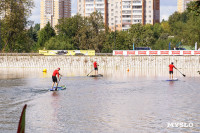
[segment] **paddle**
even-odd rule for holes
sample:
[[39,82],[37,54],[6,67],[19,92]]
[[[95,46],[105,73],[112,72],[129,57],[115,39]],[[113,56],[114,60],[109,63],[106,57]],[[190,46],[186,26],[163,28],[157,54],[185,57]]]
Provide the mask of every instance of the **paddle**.
[[94,71],[92,70],[87,76],[92,72]]
[[62,75],[61,74],[59,80],[58,85],[61,79]]
[[187,76],[182,73],[176,68],[184,77]]

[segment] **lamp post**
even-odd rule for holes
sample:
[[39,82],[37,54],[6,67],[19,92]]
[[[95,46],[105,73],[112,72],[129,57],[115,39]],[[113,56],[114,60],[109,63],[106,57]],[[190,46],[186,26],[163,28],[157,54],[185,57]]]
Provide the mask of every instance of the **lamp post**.
[[114,48],[116,51],[116,16],[117,18],[116,14],[116,10],[115,9],[118,9],[117,4],[117,2],[115,2],[114,14],[114,22],[115,20],[114,25],[115,35],[114,44]]
[[2,46],[1,45],[1,18],[0,21],[0,50]]
[[114,22],[115,26],[114,24],[115,28],[114,31],[115,29],[115,33],[114,46],[115,51],[116,49],[116,16],[113,17],[115,17],[114,21],[115,19],[115,24]]

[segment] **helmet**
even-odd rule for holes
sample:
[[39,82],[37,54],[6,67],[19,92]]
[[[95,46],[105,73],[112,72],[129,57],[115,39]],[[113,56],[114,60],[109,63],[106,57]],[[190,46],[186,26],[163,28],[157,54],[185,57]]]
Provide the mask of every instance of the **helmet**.
[[60,68],[56,68],[59,70],[60,70]]

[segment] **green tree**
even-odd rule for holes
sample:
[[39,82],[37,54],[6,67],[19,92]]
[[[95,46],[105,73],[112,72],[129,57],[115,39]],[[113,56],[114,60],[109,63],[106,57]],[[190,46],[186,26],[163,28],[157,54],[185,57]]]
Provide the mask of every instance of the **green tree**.
[[187,11],[191,12],[192,13],[197,16],[200,16],[200,1],[193,1],[189,3],[188,3],[187,7]]
[[135,45],[135,47],[143,46],[144,47],[148,47],[146,46],[150,47],[155,41],[153,29],[151,25],[146,25],[144,26],[140,24],[134,24],[134,26],[133,24],[129,30],[131,35],[132,41]]
[[74,49],[73,45],[72,45],[68,42],[66,40],[62,40],[62,38],[59,39],[59,36],[54,36],[56,37],[53,37],[48,41],[45,43],[45,48],[49,50],[73,50]]
[[37,42],[38,40],[38,32],[40,29],[40,24],[36,24],[33,28],[32,25],[28,31],[28,35],[33,41]]
[[100,13],[96,12],[93,13],[89,16],[91,17],[82,17],[79,15],[77,15],[71,18],[67,18],[59,20],[59,24],[56,27],[58,31],[59,35],[58,36],[65,38],[66,44],[70,44],[76,49],[84,49],[82,50],[89,49],[93,49],[99,52],[103,49],[103,45],[105,41],[106,36],[105,33],[105,29],[103,21],[103,18]]
[[130,26],[132,27],[129,29],[130,34],[132,38],[132,41],[135,45],[135,47],[142,46],[143,45],[142,40],[142,35],[144,32],[144,27],[140,24],[135,24]]
[[39,31],[38,36],[38,43],[39,47],[43,47],[44,45],[50,38],[55,36],[56,34],[54,29],[53,28],[52,26],[51,28],[49,21],[46,26],[42,29]]
[[114,51],[114,47],[115,43],[114,45],[115,36],[115,32],[112,32],[106,31],[105,36],[105,44],[104,42],[103,47],[101,52],[106,53],[111,53],[112,51],[113,49]]
[[190,2],[186,11],[182,13],[175,13],[169,17],[169,25],[171,30],[171,34],[177,39],[184,45],[190,46],[194,46],[195,41],[196,42],[200,42],[200,18],[198,14],[199,10],[199,2]]
[[163,21],[161,24],[161,26],[163,30],[164,33],[170,33],[170,27],[168,21]]
[[[16,50],[19,44],[18,43],[18,42],[22,43],[19,45],[23,45],[20,47],[25,48],[29,40],[28,36],[24,35],[25,33],[26,35],[26,29],[27,19],[30,15],[31,13],[31,9],[32,9],[34,5],[32,0],[1,0],[0,3],[0,11],[1,15],[3,12],[4,16],[4,17],[2,21],[1,22],[1,27],[2,25],[1,31],[2,37],[3,51],[13,52],[18,50]],[[25,49],[21,49],[20,51],[26,51]],[[22,36],[23,38],[24,36],[23,40],[20,40]]]
[[59,23],[56,27],[58,31],[58,36],[61,36],[58,38],[62,38],[63,42],[64,40],[68,43],[73,44],[73,46],[75,49],[79,49],[80,43],[79,36],[78,32],[82,29],[80,28],[84,28],[85,24],[85,22],[84,18],[79,15],[75,15],[74,17],[61,19],[60,18]]
[[103,19],[102,15],[98,12],[95,12],[91,14],[90,17],[86,18],[84,18],[82,27],[79,29],[74,39],[75,39],[75,42],[78,43],[80,49],[93,49],[97,52],[101,52],[102,48],[103,50],[103,45],[105,41],[106,36],[105,33],[105,29],[103,21]]
[[116,37],[116,49],[119,50],[128,50],[133,48],[133,44],[131,38],[131,37],[127,31],[117,31],[116,34],[117,32]]

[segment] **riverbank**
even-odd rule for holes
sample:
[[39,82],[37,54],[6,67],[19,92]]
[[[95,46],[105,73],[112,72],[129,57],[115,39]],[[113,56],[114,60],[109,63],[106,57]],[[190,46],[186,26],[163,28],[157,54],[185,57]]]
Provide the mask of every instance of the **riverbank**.
[[94,61],[97,61],[100,65],[101,67],[108,68],[153,68],[157,69],[164,68],[168,68],[168,65],[172,62],[174,62],[175,66],[182,69],[196,69],[200,67],[200,57],[198,56],[0,56],[0,67],[5,68],[56,68],[54,67],[68,68],[72,67],[73,68],[79,68],[92,67]]

